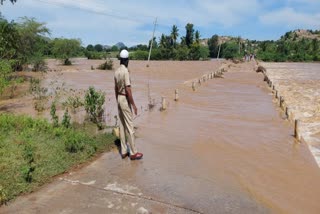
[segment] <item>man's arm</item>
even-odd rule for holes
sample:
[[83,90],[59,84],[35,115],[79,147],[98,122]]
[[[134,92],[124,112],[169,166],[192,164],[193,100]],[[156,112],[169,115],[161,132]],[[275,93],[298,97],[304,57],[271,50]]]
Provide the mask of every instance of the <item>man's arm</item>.
[[116,79],[114,79],[115,89],[114,87],[115,92],[116,100],[118,100],[118,89]]
[[125,89],[127,97],[127,98],[129,102],[133,108],[135,115],[137,115],[137,108],[134,102],[134,101],[131,88],[130,85],[128,86],[126,86]]

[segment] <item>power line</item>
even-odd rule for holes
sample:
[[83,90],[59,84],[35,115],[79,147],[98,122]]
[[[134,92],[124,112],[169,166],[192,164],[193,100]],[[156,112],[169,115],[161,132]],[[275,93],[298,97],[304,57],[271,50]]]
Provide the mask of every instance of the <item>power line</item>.
[[[132,21],[143,23],[145,23],[145,19],[141,19],[133,18],[126,16],[118,15],[102,11],[97,11],[93,9],[84,7],[79,7],[68,4],[61,2],[52,1],[38,0],[34,0],[32,1],[37,1],[43,3],[57,6],[71,8],[71,9],[80,10],[85,12],[94,13],[92,14],[102,15],[114,18],[123,20]],[[145,15],[143,15],[139,14],[139,17],[151,18],[153,19],[156,17]]]

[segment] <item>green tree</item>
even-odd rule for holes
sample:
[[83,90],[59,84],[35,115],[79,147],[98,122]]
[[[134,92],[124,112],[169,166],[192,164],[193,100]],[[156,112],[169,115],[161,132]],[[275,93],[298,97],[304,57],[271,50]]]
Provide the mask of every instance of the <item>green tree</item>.
[[[9,1],[13,4],[17,2],[17,0],[11,0]],[[1,1],[1,6],[5,0],[1,0],[0,3]]]
[[12,59],[17,54],[17,50],[18,46],[17,41],[19,41],[19,37],[18,32],[15,25],[17,25],[12,21],[13,22],[8,22],[7,20],[0,16],[0,59]]
[[171,36],[173,43],[174,48],[176,48],[177,39],[179,35],[179,30],[177,26],[175,25],[173,25],[171,32]]
[[[153,42],[152,46],[154,49],[158,48],[158,44],[156,40],[156,37],[153,38]],[[151,40],[149,40],[148,46],[148,50],[149,48],[150,50]]]
[[37,22],[34,18],[22,17],[19,21],[16,26],[19,35],[19,39],[17,42],[17,58],[21,64],[34,64],[34,67],[39,67],[39,64],[44,64],[43,54],[45,51],[46,45],[45,36],[49,35],[49,29],[45,25],[45,23]]
[[229,42],[227,42],[222,45],[221,50],[221,56],[224,58],[229,59],[236,58],[238,55],[238,46],[237,42],[233,41]]
[[200,44],[200,32],[197,30],[195,33],[195,42],[198,44]]
[[312,51],[316,54],[319,48],[319,42],[315,37],[312,41]]
[[94,51],[95,49],[93,45],[91,44],[89,44],[86,48],[87,51]]
[[185,38],[186,44],[189,48],[193,43],[194,39],[194,31],[193,26],[194,28],[193,24],[189,23],[188,23],[185,28],[186,28],[186,36]]
[[189,48],[193,43],[194,37],[194,33],[193,24],[189,23],[186,26],[186,44]]
[[140,44],[136,46],[135,50],[147,51],[148,50],[148,46],[146,45]]
[[114,44],[111,48],[111,51],[116,52],[114,51],[119,51],[119,48],[115,45]]
[[241,46],[242,40],[241,42],[241,37],[239,37],[241,36],[237,37],[237,43],[239,48],[238,49],[238,53],[240,56],[241,52]]
[[186,37],[181,37],[181,39],[180,37],[181,41],[180,45],[183,46],[187,46],[186,41]]
[[167,35],[162,34],[160,38],[159,47],[162,48],[170,48],[172,44],[171,39],[171,37],[169,36],[165,36]]
[[94,46],[94,50],[98,52],[102,52],[103,50],[103,46],[101,44],[97,44]]
[[204,60],[208,59],[209,55],[210,56],[209,52],[209,48],[206,46],[202,46],[201,44],[200,48],[199,53],[200,51],[200,59]]
[[199,60],[201,57],[201,53],[200,44],[196,43],[195,43],[190,46],[189,57],[192,60]]
[[218,35],[213,35],[208,41],[209,53],[210,57],[215,58],[217,57],[219,49],[219,39]]
[[175,59],[178,60],[182,61],[184,60],[188,60],[189,54],[189,48],[188,50],[187,46],[180,46],[179,48],[178,46],[177,53]]
[[77,56],[78,52],[79,53],[81,42],[79,39],[66,39],[62,38],[60,39],[56,39],[52,42],[54,42],[53,49],[53,53],[56,57],[64,60],[64,65],[71,65],[71,61],[69,59],[72,57]]

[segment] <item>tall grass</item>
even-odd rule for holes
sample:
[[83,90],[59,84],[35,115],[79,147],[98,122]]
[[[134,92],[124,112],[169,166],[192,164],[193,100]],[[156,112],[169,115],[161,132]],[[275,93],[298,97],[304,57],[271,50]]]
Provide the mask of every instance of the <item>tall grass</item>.
[[111,134],[102,134],[96,135],[92,134],[88,131],[62,127],[62,126],[57,127],[42,119],[35,119],[25,116],[17,116],[9,114],[0,114],[0,205],[22,193],[29,192],[33,190],[37,187],[47,182],[51,177],[64,172],[74,166],[87,160],[95,154],[95,153],[105,151],[110,149],[115,139]]

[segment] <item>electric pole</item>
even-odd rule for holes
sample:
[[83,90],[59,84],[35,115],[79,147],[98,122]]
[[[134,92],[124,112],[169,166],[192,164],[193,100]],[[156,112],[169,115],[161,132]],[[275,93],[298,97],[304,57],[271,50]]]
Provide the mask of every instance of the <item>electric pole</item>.
[[218,60],[220,55],[221,44],[219,46],[217,58]]
[[152,33],[152,35],[150,47],[149,51],[148,60],[148,64],[147,64],[149,67],[150,56],[151,58],[151,53],[153,45],[154,36],[157,23],[157,16],[154,23],[153,35]]
[[[150,43],[151,43],[150,46],[148,58],[147,67],[149,67],[149,63],[151,55],[152,48],[153,46],[154,36],[156,28],[157,22],[157,16],[154,23],[154,27],[151,40]],[[151,101],[150,88],[150,71],[147,73],[149,74],[148,77],[148,95],[149,107],[152,106],[153,106],[152,99]]]

